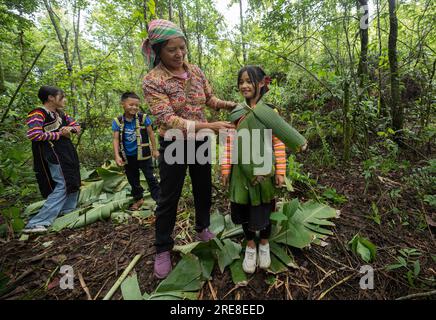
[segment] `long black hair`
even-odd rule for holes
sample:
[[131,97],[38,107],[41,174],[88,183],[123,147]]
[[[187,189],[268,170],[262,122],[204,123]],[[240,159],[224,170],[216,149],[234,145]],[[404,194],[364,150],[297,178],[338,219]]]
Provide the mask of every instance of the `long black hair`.
[[[244,72],[247,72],[249,78],[255,89],[254,96],[257,96],[258,92],[258,84],[265,78],[266,74],[263,70],[263,69],[258,66],[251,65],[247,65],[239,70],[238,74],[237,83],[238,88],[239,88],[239,84],[242,76]],[[258,102],[268,90],[267,85],[264,85],[260,90],[260,94],[259,99],[255,102]],[[247,100],[247,104],[249,104],[248,98]]]
[[55,97],[59,94],[64,95],[64,91],[61,89],[57,87],[51,86],[43,86],[39,89],[38,93],[38,97],[41,101],[43,104],[48,101],[48,97],[51,96]]

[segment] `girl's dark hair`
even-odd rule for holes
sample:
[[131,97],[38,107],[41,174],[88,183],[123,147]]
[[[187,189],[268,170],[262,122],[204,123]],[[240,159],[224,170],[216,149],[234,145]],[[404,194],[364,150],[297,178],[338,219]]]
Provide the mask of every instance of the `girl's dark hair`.
[[153,67],[155,67],[159,64],[161,60],[160,55],[162,48],[167,44],[169,40],[167,40],[153,45],[152,48],[155,54],[155,58],[154,62]]
[[64,95],[64,91],[57,87],[51,86],[43,86],[39,89],[38,93],[38,97],[41,101],[43,104],[48,101],[48,97],[51,96],[55,97],[56,96],[59,94]]
[[[266,74],[260,67],[252,65],[248,65],[242,68],[241,68],[239,72],[238,71],[237,85],[239,89],[239,85],[243,72],[247,72],[251,82],[254,86],[255,90],[254,96],[256,96],[258,92],[258,84],[265,78]],[[260,89],[260,95],[258,101],[259,101],[268,90],[266,85]],[[247,103],[249,102],[248,100]]]

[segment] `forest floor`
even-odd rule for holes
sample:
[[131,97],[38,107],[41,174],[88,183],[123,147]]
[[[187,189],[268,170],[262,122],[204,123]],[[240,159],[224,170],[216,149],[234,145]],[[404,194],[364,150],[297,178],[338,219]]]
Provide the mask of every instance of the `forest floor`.
[[[402,183],[398,172],[382,177],[378,186],[370,186],[366,192],[361,164],[353,163],[346,168],[318,168],[303,161],[305,172],[309,172],[321,185],[336,189],[337,193],[347,196],[348,202],[333,207],[341,210],[340,218],[334,220],[333,236],[329,237],[325,247],[317,246],[301,250],[293,249],[295,260],[299,267],[274,276],[259,270],[250,276],[247,287],[234,287],[228,267],[223,274],[215,267],[211,280],[204,285],[199,294],[199,299],[349,299],[393,299],[413,294],[435,291],[436,269],[435,265],[436,251],[434,236],[435,229],[427,224],[422,225],[424,208],[416,202],[415,195],[403,191],[395,206],[403,213],[402,218],[388,210],[390,206],[389,191]],[[84,228],[30,237],[28,241],[10,240],[0,240],[0,267],[10,279],[14,289],[3,295],[0,299],[88,299],[82,286],[87,285],[92,299],[102,299],[137,253],[143,253],[135,268],[142,292],[152,293],[159,283],[153,276],[154,236],[154,216],[145,221],[132,219],[127,225],[101,221]],[[361,290],[359,282],[363,274],[358,272],[365,263],[350,251],[347,244],[358,232],[377,246],[377,258],[371,265],[374,270],[374,288],[370,290]],[[387,271],[386,266],[395,263],[399,249],[415,248],[422,254],[418,257],[420,269],[408,280],[406,267]],[[59,265],[69,265],[73,267],[76,275],[74,289],[61,290],[59,286]],[[224,212],[228,212],[228,204],[220,190],[214,189],[214,208]],[[377,203],[381,217],[380,226],[369,218],[372,202]],[[192,207],[191,199],[183,199],[181,205]],[[180,258],[179,253],[173,253],[172,258],[174,266]],[[304,192],[297,191],[294,196],[304,201]],[[119,289],[112,299],[122,299]],[[83,278],[83,285],[79,281],[79,277]],[[413,271],[413,264],[407,267]]]

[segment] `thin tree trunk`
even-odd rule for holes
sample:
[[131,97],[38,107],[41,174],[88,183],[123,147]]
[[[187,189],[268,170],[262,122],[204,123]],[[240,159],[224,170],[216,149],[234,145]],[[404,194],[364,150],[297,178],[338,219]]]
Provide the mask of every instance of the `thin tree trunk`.
[[389,0],[389,23],[390,27],[389,34],[388,53],[390,66],[391,97],[391,101],[390,102],[391,106],[392,126],[395,131],[401,130],[403,127],[404,116],[403,113],[403,108],[400,101],[400,88],[398,68],[397,49],[398,26],[398,22],[396,14],[396,0]]
[[13,103],[21,88],[25,82],[28,76],[33,69],[36,63],[46,47],[46,45],[44,45],[39,52],[35,58],[31,66],[27,71],[14,93],[10,100],[2,117],[0,123],[3,123]]
[[244,65],[248,64],[247,63],[247,56],[245,39],[244,22],[243,11],[242,0],[239,0],[240,12],[240,28],[242,44],[242,48],[243,60]]
[[200,9],[199,5],[198,0],[195,1],[196,13],[196,33],[197,41],[198,61],[199,68],[202,69],[202,52],[201,33],[200,22],[201,20]]
[[4,72],[3,63],[1,59],[2,55],[0,53],[0,95],[4,94],[6,92],[6,88],[5,81]]
[[351,134],[352,136],[350,113],[350,101],[349,97],[350,89],[350,84],[346,79],[344,82],[344,86],[343,109],[343,159],[346,163],[350,160],[351,154]]
[[186,40],[186,44],[188,55],[188,60],[191,61],[191,54],[190,49],[189,38],[187,30],[185,24],[185,18],[183,9],[181,1],[179,1],[178,4],[178,12],[179,14],[180,26],[185,36]]
[[20,47],[20,55],[21,69],[20,73],[22,79],[23,78],[26,72],[25,53],[24,33],[24,32],[20,24],[20,30],[18,34],[18,39]]
[[169,20],[172,21],[173,19],[173,11],[172,0],[168,0],[168,8]]
[[75,23],[73,17],[73,29],[75,34],[74,41],[74,48],[73,55],[72,64],[74,64],[74,58],[76,54],[78,56],[77,57],[80,69],[83,69],[83,66],[80,51],[79,43],[80,25],[80,21],[81,9],[79,6],[77,9],[77,3],[76,1],[74,6],[77,11],[77,19]]
[[[361,20],[359,20],[360,25],[359,30],[361,46],[359,63],[358,68],[359,86],[363,89],[368,78],[368,47],[369,39],[368,30],[369,28],[368,21],[364,22]],[[363,6],[364,12],[362,17],[368,14],[368,0],[358,0],[359,11]]]
[[377,16],[377,30],[379,46],[377,69],[378,69],[378,92],[379,96],[378,107],[378,114],[384,117],[387,116],[387,112],[383,95],[382,78],[382,70],[380,66],[380,62],[382,55],[382,41],[381,34],[380,13],[380,0],[376,0]]
[[63,37],[59,26],[56,20],[56,18],[52,8],[47,0],[43,0],[45,6],[48,12],[51,21],[56,33],[58,40],[63,51],[64,59],[70,81],[70,100],[72,104],[73,110],[73,117],[76,117],[77,113],[76,94],[76,86],[74,83],[72,75],[73,71],[73,66],[72,62],[70,58],[68,46],[68,38],[69,34],[67,30],[64,37]]

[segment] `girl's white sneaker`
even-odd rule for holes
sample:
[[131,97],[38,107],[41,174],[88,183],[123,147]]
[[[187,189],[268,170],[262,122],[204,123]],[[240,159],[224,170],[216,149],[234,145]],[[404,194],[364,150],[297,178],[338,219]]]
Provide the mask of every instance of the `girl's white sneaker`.
[[256,266],[257,255],[256,248],[251,248],[247,246],[245,250],[245,256],[243,262],[243,268],[244,272],[251,274],[255,272]]
[[269,268],[271,263],[270,252],[270,247],[268,242],[266,245],[259,244],[259,249],[258,262],[259,268],[263,269],[267,269]]

